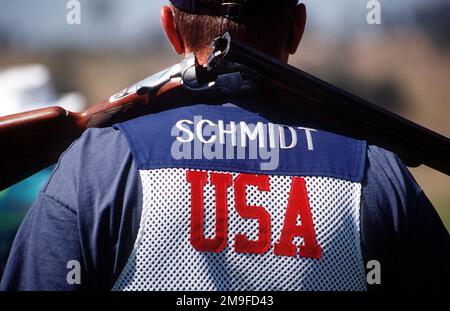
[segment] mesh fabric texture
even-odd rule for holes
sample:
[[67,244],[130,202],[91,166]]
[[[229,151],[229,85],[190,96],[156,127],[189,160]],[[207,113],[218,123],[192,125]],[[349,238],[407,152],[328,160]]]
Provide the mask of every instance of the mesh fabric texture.
[[[280,256],[274,255],[273,246],[279,239],[284,220],[292,180],[292,176],[270,176],[270,191],[264,193],[253,186],[247,186],[246,199],[248,205],[264,207],[271,216],[271,249],[263,254],[244,254],[234,252],[234,236],[239,233],[245,234],[251,239],[256,239],[258,234],[258,220],[241,218],[234,207],[234,187],[228,187],[228,245],[221,253],[199,252],[193,248],[190,242],[190,228],[191,188],[186,179],[188,169],[182,168],[140,170],[144,196],[140,228],[134,249],[113,290],[217,290],[221,291],[236,290],[366,290],[365,271],[360,246],[360,210],[361,184],[327,177],[304,177],[306,184],[317,241],[322,249],[322,259]],[[204,235],[213,239],[215,230],[215,187],[208,182],[204,189]],[[302,238],[296,237],[293,241],[298,247],[302,242]],[[234,181],[239,173],[231,173]]]

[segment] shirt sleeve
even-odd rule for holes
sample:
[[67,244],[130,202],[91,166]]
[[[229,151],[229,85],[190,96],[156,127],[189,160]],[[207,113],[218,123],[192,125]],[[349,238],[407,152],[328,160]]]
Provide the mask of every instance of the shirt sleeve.
[[[1,290],[78,290],[80,285],[75,284],[69,285],[66,279],[69,270],[66,270],[66,266],[72,259],[81,262],[76,213],[44,193],[40,193],[23,222],[14,242],[1,284]],[[81,278],[81,268],[78,272]]]
[[363,194],[361,212],[361,230],[362,246],[365,262],[372,260],[378,260],[381,267],[381,285],[373,285],[372,289],[448,289],[450,277],[450,238],[449,234],[434,208],[420,187],[400,159],[392,153],[374,146],[369,146],[365,180],[363,184]]
[[68,290],[103,289],[110,290],[125,264],[132,250],[139,226],[141,206],[141,191],[139,175],[124,137],[116,129],[90,129],[64,153],[49,180],[30,209],[21,226],[13,244],[0,287],[3,290]]

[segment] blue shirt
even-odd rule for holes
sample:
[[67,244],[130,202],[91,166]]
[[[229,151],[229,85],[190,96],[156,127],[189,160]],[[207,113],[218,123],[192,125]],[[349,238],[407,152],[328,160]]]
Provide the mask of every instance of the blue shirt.
[[[139,228],[142,203],[142,189],[136,160],[124,135],[117,128],[89,129],[63,154],[56,168],[23,222],[15,240],[0,286],[1,290],[64,290],[111,289],[125,265],[133,247]],[[376,258],[382,265],[382,283],[373,288],[394,289],[447,288],[450,277],[450,237],[434,209],[403,163],[394,154],[375,146],[368,146],[362,182],[361,227],[362,250],[365,262]],[[75,259],[81,263],[81,285],[69,285],[65,278],[69,270],[67,263]]]

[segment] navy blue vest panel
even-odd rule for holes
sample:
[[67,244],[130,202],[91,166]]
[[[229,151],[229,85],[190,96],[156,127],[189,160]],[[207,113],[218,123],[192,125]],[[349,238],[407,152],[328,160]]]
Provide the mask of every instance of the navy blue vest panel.
[[197,169],[234,171],[248,173],[258,173],[275,175],[332,177],[359,183],[363,179],[366,155],[366,143],[320,130],[305,128],[300,123],[295,127],[275,124],[257,114],[236,106],[225,106],[193,105],[144,116],[114,126],[126,136],[138,169],[178,168],[183,167]]

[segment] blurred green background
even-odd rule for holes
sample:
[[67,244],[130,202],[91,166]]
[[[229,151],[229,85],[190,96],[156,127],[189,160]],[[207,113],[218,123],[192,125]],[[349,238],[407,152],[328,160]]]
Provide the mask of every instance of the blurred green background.
[[[69,25],[66,21],[68,11],[65,0],[0,0],[0,115],[53,104],[65,105],[72,110],[81,110],[84,106],[94,104],[123,88],[177,61],[179,57],[172,51],[159,27],[159,7],[168,2],[163,0],[81,0],[81,25]],[[304,39],[297,54],[291,58],[291,64],[372,101],[444,135],[450,136],[450,0],[381,0],[381,25],[369,25],[366,21],[368,0],[305,0],[309,19]],[[0,193],[0,276],[14,236],[26,212],[52,170],[48,169],[19,184]],[[415,177],[437,209],[445,225],[450,229],[450,181],[449,177],[425,167],[411,169]]]

